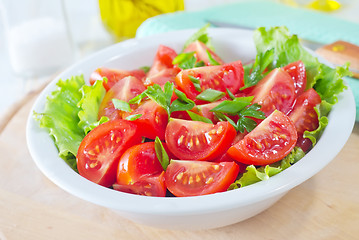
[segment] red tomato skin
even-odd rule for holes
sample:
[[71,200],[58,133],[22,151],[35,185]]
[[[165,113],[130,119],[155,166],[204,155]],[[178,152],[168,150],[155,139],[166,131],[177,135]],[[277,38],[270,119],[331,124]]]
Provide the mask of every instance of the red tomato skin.
[[114,120],[102,124],[95,128],[85,136],[79,147],[76,158],[78,171],[80,175],[93,182],[106,187],[110,187],[115,182],[117,167],[119,160],[125,150],[133,145],[140,143],[142,140],[138,133],[136,124],[130,122],[125,120]]
[[297,95],[299,95],[305,91],[306,87],[307,79],[306,75],[306,71],[304,63],[301,60],[291,63],[284,67],[283,68],[291,77],[294,82],[295,87],[295,91]]
[[214,60],[218,62],[220,65],[224,64],[224,61],[215,53],[202,42],[197,40],[187,46],[185,50],[182,52],[195,52],[195,57],[197,58],[197,62],[202,61],[204,62],[206,66],[210,66],[211,65],[207,52],[208,50]]
[[163,173],[151,175],[144,175],[134,183],[130,185],[125,185],[119,184],[117,183],[113,184],[113,189],[119,191],[127,193],[147,196],[156,197],[165,197],[167,188],[166,188],[164,176],[164,171],[161,172]]
[[253,130],[237,143],[228,149],[227,153],[237,161],[250,165],[250,164],[257,165],[267,165],[278,161],[285,157],[295,146],[297,139],[297,132],[294,124],[290,119],[290,118],[280,111],[275,111],[263,121]]
[[[164,176],[163,169],[157,157],[155,149],[155,142],[147,142],[135,145],[129,148],[124,152],[119,161],[117,171],[117,179],[114,189],[125,192],[130,193],[149,196],[155,196],[164,197],[166,193],[166,187],[164,181]],[[165,143],[163,143],[164,148],[167,148]]]
[[105,77],[107,78],[107,82],[103,81],[103,85],[106,90],[107,91],[120,80],[126,77],[131,76],[135,77],[140,80],[144,78],[146,74],[142,69],[138,69],[129,71],[125,70],[113,69],[103,67],[96,69],[90,76],[90,84],[93,85],[96,81],[97,80],[101,80]]
[[300,95],[298,97],[292,111],[289,115],[290,119],[293,121],[297,131],[298,137],[297,146],[301,147],[306,153],[311,147],[311,142],[308,138],[303,138],[304,131],[312,131],[318,128],[319,124],[318,116],[314,108],[316,106],[321,103],[321,99],[318,93],[312,88],[311,88],[306,91]]
[[177,55],[176,51],[169,47],[168,46],[160,45],[158,48],[154,61],[158,61],[162,63],[164,65],[169,68],[172,68],[174,65],[172,63],[174,59]]
[[236,135],[236,131],[230,123],[226,122],[220,122],[215,125],[201,122],[176,119],[171,119],[166,128],[165,137],[168,149],[178,158],[184,160],[210,161],[225,153],[231,144]]
[[144,84],[146,87],[155,84],[162,86],[167,82],[174,82],[174,80],[180,69],[172,64],[173,59],[177,56],[177,53],[172,48],[162,45],[160,45],[157,50],[156,56],[155,56],[153,64],[151,67],[144,80]]
[[120,184],[127,185],[132,184],[138,181],[142,176],[147,175],[160,174],[163,170],[163,169],[157,157],[155,150],[155,142],[146,142],[139,144],[135,145],[127,149],[122,155],[120,159],[118,164],[117,175],[117,183]]
[[239,171],[239,173],[243,173],[246,172],[246,169],[248,165],[237,161],[231,157],[230,157],[228,153],[224,153],[223,155],[218,158],[212,161],[215,162],[219,163],[222,162],[234,162],[238,165]]
[[195,77],[199,80],[202,91],[206,89],[211,88],[219,91],[226,92],[227,87],[233,94],[237,93],[239,89],[245,84],[243,79],[244,73],[243,67],[241,61],[237,61],[235,62],[229,63],[221,65],[201,67],[183,70],[176,75],[175,82],[178,89],[185,93],[188,98],[194,101],[199,104],[203,104],[207,102],[197,100],[196,97],[200,92],[196,90],[194,85],[191,80],[189,76]]
[[254,96],[253,103],[257,103],[262,106],[260,110],[264,112],[267,117],[276,109],[286,114],[287,114],[292,110],[293,106],[296,96],[294,83],[289,74],[280,68],[277,68],[273,70],[261,80],[257,84],[249,95]]
[[194,161],[172,160],[168,166],[165,175],[165,182],[168,190],[174,195],[178,197],[183,197],[205,195],[226,191],[230,185],[235,181],[240,169],[237,164],[233,162],[224,162],[218,163],[202,161]]
[[124,113],[114,107],[112,100],[114,98],[128,102],[131,99],[144,91],[145,87],[141,81],[134,77],[130,76],[122,79],[117,82],[108,90],[103,99],[101,103],[99,108],[98,119],[99,119],[103,116],[107,116],[110,120],[121,119]]
[[132,121],[138,125],[139,131],[143,135],[141,136],[154,140],[158,136],[161,140],[165,140],[165,132],[168,121],[168,115],[167,111],[155,102],[151,100],[143,102],[135,109],[129,113],[124,113],[123,118],[125,118],[131,115],[142,114],[142,116],[136,120]]

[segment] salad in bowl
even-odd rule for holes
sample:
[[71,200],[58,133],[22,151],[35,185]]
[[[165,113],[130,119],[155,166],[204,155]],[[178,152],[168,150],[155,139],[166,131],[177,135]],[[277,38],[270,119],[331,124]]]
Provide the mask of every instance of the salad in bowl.
[[[191,221],[183,224],[180,220],[186,214],[193,216],[222,213],[223,222],[208,221],[204,228],[222,226],[250,217],[268,207],[277,200],[287,191],[313,175],[328,163],[339,151],[350,134],[355,114],[350,113],[348,129],[343,132],[343,143],[336,148],[330,157],[303,176],[290,175],[290,170],[305,163],[305,159],[317,149],[316,145],[323,137],[339,98],[345,93],[348,102],[352,102],[352,96],[342,78],[351,74],[347,66],[332,68],[323,63],[300,45],[296,35],[290,35],[286,27],[259,28],[253,32],[223,29],[210,29],[206,26],[190,35],[185,31],[175,33],[171,38],[165,38],[130,40],[104,50],[67,70],[46,89],[36,102],[28,123],[28,140],[30,151],[37,164],[49,178],[69,192],[95,203],[118,210],[133,219],[147,219],[151,216],[162,217],[175,214],[178,218],[173,219],[177,227],[191,226]],[[53,140],[51,153],[41,154],[35,142],[41,138],[44,142],[48,132]],[[262,207],[248,208],[237,215],[227,213],[231,208],[240,209],[248,204],[258,204]],[[206,204],[211,197],[228,199],[217,206],[214,202]],[[44,161],[44,155],[52,155],[57,150],[56,160]],[[247,203],[251,197],[258,194],[262,197]],[[281,175],[289,178],[283,183],[280,179]],[[251,34],[254,38],[254,44],[248,39]],[[278,179],[270,186],[271,179]],[[123,52],[115,53],[116,47]],[[158,225],[155,220],[150,225]]]

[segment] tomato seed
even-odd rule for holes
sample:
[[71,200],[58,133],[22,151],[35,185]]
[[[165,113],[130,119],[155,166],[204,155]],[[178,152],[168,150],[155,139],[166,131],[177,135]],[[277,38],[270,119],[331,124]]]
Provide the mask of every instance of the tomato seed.
[[199,140],[197,136],[196,135],[196,139],[195,144],[198,145],[199,145]]
[[184,173],[182,172],[180,172],[176,177],[177,180],[181,180],[183,176]]
[[219,168],[219,166],[217,165],[212,165],[213,169],[217,171]]
[[93,162],[89,164],[90,168],[95,168],[98,164],[97,160],[96,162]]
[[223,130],[223,126],[219,126],[218,130],[216,132],[218,135],[223,132],[224,128]]
[[193,177],[191,176],[190,175],[188,183],[191,184],[193,183]]
[[193,139],[191,138],[188,145],[189,145],[189,148],[192,148],[193,146]]
[[211,177],[206,180],[206,184],[209,184],[213,182],[215,180],[213,179],[215,178]]
[[178,145],[181,145],[183,141],[184,135],[181,135],[178,140]]

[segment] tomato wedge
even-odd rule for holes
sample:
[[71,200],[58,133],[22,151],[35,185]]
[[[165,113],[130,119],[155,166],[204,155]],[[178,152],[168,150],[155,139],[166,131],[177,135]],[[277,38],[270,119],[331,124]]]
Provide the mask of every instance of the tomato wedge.
[[90,84],[92,85],[94,84],[96,80],[103,80],[103,76],[107,78],[107,82],[103,81],[103,85],[107,91],[120,80],[126,77],[131,76],[135,77],[140,80],[144,78],[146,74],[145,73],[142,69],[138,69],[129,71],[125,70],[113,69],[103,67],[96,69],[90,76]]
[[299,60],[299,61],[294,62],[287,65],[288,66],[283,67],[283,71],[284,70],[290,75],[294,82],[295,87],[295,91],[297,95],[299,95],[305,91],[306,87],[307,80],[306,77],[306,71],[305,66],[303,62]]
[[158,104],[152,100],[148,100],[141,103],[136,109],[129,113],[124,113],[123,117],[125,118],[131,115],[141,114],[140,118],[132,121],[137,124],[140,132],[141,132],[142,136],[154,140],[158,136],[161,140],[165,140],[165,132],[168,121],[168,114],[166,110]]
[[211,88],[219,91],[226,92],[226,88],[234,94],[245,84],[243,79],[244,73],[243,67],[241,61],[237,61],[235,62],[229,63],[221,65],[201,67],[183,70],[177,74],[175,82],[179,90],[183,91],[189,99],[193,100],[199,103],[202,102],[195,99],[200,92],[196,90],[195,86],[190,78],[196,78],[200,83],[200,87],[203,92],[206,89]]
[[264,120],[253,130],[249,133],[241,140],[230,148],[227,153],[234,159],[245,164],[262,165],[270,164],[278,161],[285,157],[295,146],[297,139],[297,132],[294,124],[290,119],[290,118],[280,111],[276,110],[268,117]]
[[144,85],[146,86],[150,86],[154,84],[157,84],[163,87],[166,82],[174,82],[174,80],[177,74],[180,70],[180,69],[172,64],[173,60],[177,55],[177,53],[172,48],[162,45],[160,45],[157,50],[156,56],[155,56],[153,64],[151,67],[144,80]]
[[174,195],[178,197],[183,197],[203,195],[226,191],[230,185],[230,184],[234,182],[239,172],[239,168],[237,164],[233,162],[224,162],[218,163],[202,161],[171,160],[170,164],[169,164],[165,173],[165,180],[168,190]]
[[198,40],[196,40],[187,46],[184,52],[195,52],[195,56],[197,60],[197,62],[202,61],[208,66],[211,65],[208,55],[207,51],[208,51],[214,60],[220,64],[224,64],[224,61],[215,53],[202,42]]
[[116,179],[116,173],[119,160],[124,151],[133,145],[140,143],[142,140],[138,133],[137,125],[128,121],[120,119],[120,120],[109,121],[98,126],[88,133],[80,144],[77,154],[77,166],[80,175],[91,181],[103,186],[108,187],[112,186]]
[[215,125],[202,122],[177,119],[170,119],[165,132],[165,138],[168,148],[177,158],[185,160],[211,160],[216,158],[227,151],[236,135],[236,130],[229,122],[220,122]]
[[261,80],[259,82],[253,89],[249,96],[254,96],[253,102],[262,106],[260,110],[264,112],[267,117],[276,109],[286,114],[291,111],[296,97],[294,83],[289,74],[285,71],[280,68],[277,68],[273,70]]
[[134,194],[148,196],[161,197],[165,197],[167,188],[166,187],[164,177],[164,172],[161,172],[163,173],[152,175],[145,175],[143,176],[134,183],[130,185],[124,185],[116,183],[112,186],[114,190]]
[[123,154],[119,161],[117,172],[117,177],[116,186],[119,191],[122,187],[122,191],[133,193],[141,195],[154,196],[165,196],[166,192],[163,175],[161,178],[161,173],[164,171],[157,157],[155,150],[155,142],[147,142],[141,144],[135,145],[127,149]]
[[311,148],[312,144],[311,140],[307,138],[303,138],[304,131],[312,131],[318,128],[319,124],[318,116],[314,108],[317,105],[321,103],[321,99],[317,92],[312,88],[310,88],[299,96],[296,101],[293,111],[289,115],[290,119],[293,121],[297,131],[298,137],[297,146],[301,147],[305,153]]
[[107,116],[110,120],[121,119],[125,113],[115,108],[112,99],[114,98],[128,102],[131,99],[144,91],[145,87],[141,81],[134,77],[130,76],[122,79],[117,82],[108,90],[103,99],[100,105],[99,110],[98,116],[99,120],[102,116]]

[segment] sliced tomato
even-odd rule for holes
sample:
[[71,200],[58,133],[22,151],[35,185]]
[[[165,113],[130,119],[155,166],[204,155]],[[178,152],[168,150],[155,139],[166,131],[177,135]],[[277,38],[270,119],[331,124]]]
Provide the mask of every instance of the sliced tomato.
[[142,177],[132,184],[128,185],[124,185],[120,184],[117,183],[113,184],[113,189],[119,191],[133,194],[149,196],[164,197],[166,196],[166,190],[167,190],[164,179],[164,170],[162,173],[153,175],[143,175]]
[[267,117],[276,109],[286,114],[290,112],[293,106],[296,96],[294,83],[289,74],[285,71],[279,68],[273,70],[261,80],[259,82],[253,89],[249,95],[254,96],[253,102],[262,106],[260,110],[264,112]]
[[142,139],[138,132],[137,125],[128,121],[119,119],[119,120],[109,121],[98,126],[88,133],[81,143],[78,150],[77,157],[77,167],[80,175],[91,181],[103,186],[108,187],[112,186],[116,179],[116,173],[119,160],[125,150],[133,145],[140,143]]
[[207,51],[209,52],[213,59],[221,65],[224,64],[224,61],[215,53],[202,42],[197,40],[187,46],[184,52],[195,52],[195,57],[197,58],[197,62],[202,61],[208,66],[211,65]]
[[317,105],[321,103],[321,99],[317,92],[312,88],[310,88],[299,96],[296,101],[293,111],[289,115],[290,119],[293,121],[297,131],[298,139],[297,146],[301,147],[305,152],[309,150],[312,145],[311,141],[307,138],[303,138],[304,131],[312,131],[318,128],[319,124],[318,116],[314,108]]
[[[161,69],[154,70],[151,72],[149,72],[148,76],[145,78],[143,82],[146,87],[149,86],[153,86],[151,85],[157,84],[161,86],[164,86],[166,82],[175,82],[175,78],[177,74],[178,74],[180,70],[177,68],[159,68]],[[156,67],[156,65],[155,65],[152,67]]]
[[278,161],[285,157],[295,146],[297,139],[297,133],[294,124],[290,119],[290,118],[280,111],[276,110],[268,117],[264,120],[253,130],[249,133],[241,140],[236,144],[229,148],[227,153],[234,159],[245,164],[262,165],[270,164]]
[[143,136],[150,139],[155,139],[157,135],[163,141],[165,137],[165,132],[168,121],[168,115],[166,110],[155,102],[151,100],[146,101],[141,103],[136,109],[129,113],[124,113],[123,118],[132,115],[141,114],[141,117],[133,121],[133,122],[137,124],[142,135]]
[[186,94],[188,98],[195,101],[199,103],[200,101],[196,100],[196,97],[200,92],[196,90],[190,76],[199,80],[201,89],[203,91],[209,88],[224,92],[226,92],[226,88],[234,94],[245,84],[243,79],[244,73],[243,67],[241,61],[238,61],[230,63],[214,66],[208,66],[189,69],[183,70],[177,74],[175,81],[178,89],[182,91]]
[[90,84],[92,85],[94,84],[96,80],[102,80],[105,76],[108,80],[103,82],[103,85],[107,91],[120,80],[128,76],[132,76],[137,78],[137,79],[141,80],[145,77],[146,73],[141,69],[138,69],[130,71],[125,70],[113,69],[103,67],[96,69],[90,76]]
[[155,142],[147,142],[141,144],[135,145],[127,149],[123,154],[119,161],[117,172],[117,179],[116,184],[123,187],[129,190],[125,192],[131,192],[142,195],[161,196],[165,196],[166,190],[163,180],[165,180],[159,175],[164,171],[157,157],[155,150]]
[[146,89],[142,82],[134,77],[130,76],[122,79],[117,82],[112,86],[110,90],[108,90],[103,99],[100,105],[99,110],[98,116],[99,120],[102,116],[107,116],[111,120],[117,119],[121,119],[124,112],[121,111],[115,108],[112,99],[116,98],[117,99],[122,100],[127,102],[134,97],[141,93]]
[[236,131],[230,123],[226,122],[220,122],[215,125],[202,122],[177,119],[171,119],[166,127],[165,138],[168,148],[177,158],[185,160],[211,160],[216,158],[227,151],[236,135]]
[[283,68],[291,77],[294,82],[295,87],[295,91],[297,95],[298,95],[304,92],[306,88],[307,79],[306,75],[306,71],[305,66],[303,62],[299,60],[300,61],[298,61],[291,63],[284,67]]
[[206,103],[208,104],[197,105],[197,107],[198,111],[194,113],[196,113],[211,120],[213,123],[217,123],[219,121],[218,119],[213,112],[209,111],[211,110],[222,102],[223,101],[216,101],[218,102]]
[[172,48],[162,45],[160,45],[155,56],[153,64],[148,72],[144,81],[145,86],[150,86],[154,84],[158,84],[158,85],[162,86],[167,82],[174,82],[175,77],[180,70],[180,69],[172,64],[173,60],[177,55],[177,53]]
[[174,195],[178,197],[183,197],[203,195],[226,191],[230,185],[230,184],[234,182],[239,172],[239,168],[237,164],[233,162],[224,162],[218,163],[202,161],[194,161],[172,160],[169,164],[165,173],[165,180],[168,190]]
[[168,68],[172,68],[174,66],[172,63],[174,59],[177,55],[176,51],[168,46],[160,45],[157,50],[156,57],[155,55],[154,63],[159,62]]

